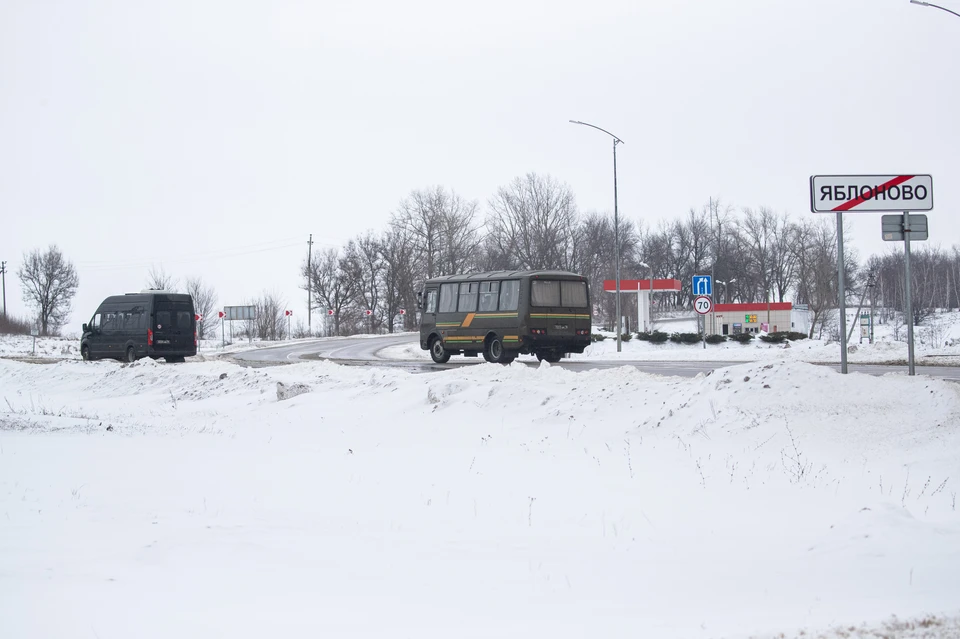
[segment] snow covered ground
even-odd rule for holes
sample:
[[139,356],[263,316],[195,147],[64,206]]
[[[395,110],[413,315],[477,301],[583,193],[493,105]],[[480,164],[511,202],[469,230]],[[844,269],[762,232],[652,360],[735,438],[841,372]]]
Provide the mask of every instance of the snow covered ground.
[[315,362],[256,369],[215,361],[181,364],[62,361],[44,366],[0,358],[0,624],[3,638],[86,636],[99,638],[319,636],[342,637],[736,637],[824,636],[956,637],[960,635],[960,520],[956,505],[960,465],[960,386],[922,376],[841,374],[794,360],[743,364],[692,379],[652,376],[631,367],[576,373],[549,366],[473,366],[424,375]]

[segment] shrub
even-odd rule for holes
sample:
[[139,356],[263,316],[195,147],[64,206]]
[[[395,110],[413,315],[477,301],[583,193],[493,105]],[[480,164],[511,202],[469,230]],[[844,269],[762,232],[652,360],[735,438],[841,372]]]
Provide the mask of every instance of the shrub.
[[591,341],[594,342],[601,342],[605,340],[606,336],[602,334],[597,333],[593,333],[592,335],[591,333]]
[[0,334],[13,334],[30,335],[33,323],[27,319],[23,319],[10,316],[6,319],[0,313]]
[[726,336],[719,334],[714,334],[706,336],[706,342],[709,344],[717,344],[725,342],[727,338]]
[[628,332],[626,333],[621,334],[621,340],[624,341],[630,341],[632,337],[631,333]]
[[732,340],[742,344],[746,344],[754,339],[754,334],[750,333],[731,334],[728,338]]
[[649,341],[653,343],[660,344],[664,343],[668,340],[670,336],[666,333],[659,331],[654,330],[649,336]]
[[691,344],[695,344],[701,341],[701,335],[698,333],[674,333],[670,336],[669,340],[676,343]]
[[780,331],[776,332],[772,332],[765,336],[759,336],[763,341],[771,343],[781,343],[786,340],[792,340],[790,341],[805,339],[808,337],[805,333],[793,331]]
[[638,332],[635,336],[638,340],[645,341],[651,341],[651,333]]
[[759,335],[760,340],[769,343],[781,343],[785,341],[786,337],[783,333],[778,332],[776,333],[772,333]]

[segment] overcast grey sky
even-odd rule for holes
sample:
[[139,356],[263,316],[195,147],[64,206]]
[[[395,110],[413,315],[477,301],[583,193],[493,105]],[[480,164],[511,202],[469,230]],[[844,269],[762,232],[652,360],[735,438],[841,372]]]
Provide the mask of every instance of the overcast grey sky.
[[[151,263],[177,276],[201,275],[218,289],[220,304],[238,304],[268,288],[284,295],[297,318],[305,317],[306,295],[296,287],[309,232],[320,247],[339,244],[368,229],[382,230],[399,201],[413,189],[440,184],[484,205],[498,187],[529,171],[551,175],[573,187],[581,211],[613,209],[611,139],[599,132],[567,122],[576,118],[609,129],[625,141],[618,149],[620,215],[649,225],[677,216],[715,196],[737,208],[767,206],[796,218],[809,216],[808,177],[816,173],[931,173],[936,209],[929,214],[931,245],[960,245],[960,86],[960,18],[903,0],[568,1],[406,2],[64,2],[1,0],[0,20],[0,257],[15,271],[25,251],[56,242],[78,268],[80,285],[69,330],[78,330],[104,296],[142,288]],[[861,255],[889,250],[894,244],[881,242],[879,213],[845,216]],[[26,315],[15,275],[6,278],[9,312]],[[960,0],[939,1],[960,12]]]

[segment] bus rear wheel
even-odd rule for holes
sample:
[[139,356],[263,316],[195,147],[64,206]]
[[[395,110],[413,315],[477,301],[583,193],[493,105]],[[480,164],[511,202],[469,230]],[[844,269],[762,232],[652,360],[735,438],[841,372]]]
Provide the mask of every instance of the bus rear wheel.
[[517,357],[513,354],[508,354],[504,348],[500,337],[494,335],[486,341],[484,349],[484,357],[488,362],[492,363],[509,364]]
[[430,353],[432,360],[436,363],[441,364],[445,363],[449,360],[451,355],[445,348],[440,338],[435,337],[430,345]]

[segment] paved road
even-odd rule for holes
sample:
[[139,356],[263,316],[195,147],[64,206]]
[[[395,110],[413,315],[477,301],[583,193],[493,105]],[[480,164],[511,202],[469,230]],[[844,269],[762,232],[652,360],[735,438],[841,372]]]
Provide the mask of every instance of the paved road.
[[[423,373],[467,366],[486,364],[481,357],[469,358],[454,356],[447,364],[439,365],[429,360],[393,360],[380,357],[378,352],[391,346],[416,343],[417,335],[402,334],[372,337],[329,338],[300,342],[289,345],[258,349],[234,354],[230,356],[242,364],[253,366],[275,365],[303,360],[329,359],[345,365],[385,366]],[[738,361],[693,361],[689,362],[632,360],[603,361],[575,360],[563,360],[555,366],[577,371],[612,368],[628,365],[652,374],[692,377],[715,369],[745,363]],[[960,382],[960,366],[918,366],[915,373]],[[848,364],[848,371],[879,375],[890,373],[906,373],[906,366]],[[533,357],[516,360],[531,366],[539,366]],[[840,364],[823,364],[840,371]]]

